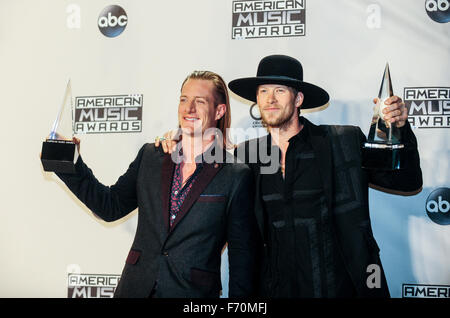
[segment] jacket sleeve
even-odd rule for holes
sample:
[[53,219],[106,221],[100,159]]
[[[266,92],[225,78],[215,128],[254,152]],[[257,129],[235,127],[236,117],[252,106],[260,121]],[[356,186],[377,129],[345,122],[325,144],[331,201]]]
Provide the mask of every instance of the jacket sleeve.
[[117,181],[113,186],[106,186],[99,182],[94,175],[91,169],[85,164],[80,155],[75,166],[76,170],[76,174],[68,174],[56,173],[59,178],[65,183],[72,193],[92,211],[95,215],[108,222],[114,221],[120,219],[134,210],[137,206],[136,181],[143,152],[145,145],[139,152],[135,160],[130,164],[128,169]]
[[[395,194],[408,195],[415,194],[421,191],[423,182],[422,177],[422,172],[420,166],[420,159],[419,157],[417,141],[408,121],[401,129],[401,137],[406,149],[406,160],[405,169],[390,171],[386,171],[368,170],[368,175],[369,185],[373,188],[383,191]],[[366,138],[360,129],[359,130],[361,145],[366,141]]]
[[245,169],[243,174],[234,190],[228,209],[227,234],[229,267],[229,297],[247,297],[255,295],[256,289],[257,267],[259,234],[253,207],[254,207],[254,179],[250,169]]

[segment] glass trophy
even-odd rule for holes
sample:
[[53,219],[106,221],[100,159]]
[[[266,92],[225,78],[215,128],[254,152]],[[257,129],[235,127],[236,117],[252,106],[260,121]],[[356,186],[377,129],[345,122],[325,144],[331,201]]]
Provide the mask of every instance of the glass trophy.
[[405,147],[401,140],[401,133],[399,129],[388,121],[384,120],[383,110],[388,106],[383,103],[390,97],[393,96],[393,90],[388,63],[386,65],[376,105],[374,111],[367,141],[362,148],[362,167],[367,169],[388,170],[396,170],[404,168],[405,152]]
[[73,141],[72,106],[71,82],[69,80],[67,84],[62,104],[60,108],[48,138],[42,143],[41,160],[44,170],[45,171],[49,171],[61,173],[75,173],[75,163],[78,157],[77,147]]

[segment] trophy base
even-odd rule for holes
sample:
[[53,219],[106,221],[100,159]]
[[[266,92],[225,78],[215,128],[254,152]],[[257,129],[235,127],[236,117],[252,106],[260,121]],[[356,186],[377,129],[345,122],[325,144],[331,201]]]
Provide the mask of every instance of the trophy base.
[[362,167],[366,169],[384,170],[389,171],[403,169],[405,166],[405,152],[406,150],[403,144],[392,144],[372,143],[366,142],[362,148]]
[[78,152],[75,143],[71,141],[63,140],[59,140],[47,139],[42,145],[41,160],[43,167],[44,171],[48,171],[60,173],[64,173],[75,174],[75,163],[78,157]]

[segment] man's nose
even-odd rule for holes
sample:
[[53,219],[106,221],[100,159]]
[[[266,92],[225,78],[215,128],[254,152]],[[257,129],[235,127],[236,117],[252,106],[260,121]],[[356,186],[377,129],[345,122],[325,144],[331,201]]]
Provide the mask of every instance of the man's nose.
[[196,111],[196,109],[195,100],[193,100],[188,103],[187,104],[186,108],[186,112],[191,113],[195,113]]
[[267,97],[267,101],[270,103],[274,103],[276,102],[276,98],[275,93],[274,91],[268,91]]

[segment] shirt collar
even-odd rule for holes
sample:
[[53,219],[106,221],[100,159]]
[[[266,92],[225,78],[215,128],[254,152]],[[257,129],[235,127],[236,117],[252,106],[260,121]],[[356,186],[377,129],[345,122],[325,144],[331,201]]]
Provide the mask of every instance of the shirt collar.
[[299,123],[304,126],[303,127],[297,134],[293,136],[288,140],[289,142],[290,143],[296,140],[302,141],[303,142],[307,142],[309,133],[305,126],[305,121],[304,117],[299,117]]
[[[303,127],[300,131],[300,132],[293,136],[288,140],[291,145],[294,141],[306,142],[304,143],[309,142],[309,132],[307,128],[306,129],[305,121],[304,117],[299,117],[299,121],[303,126]],[[272,145],[272,137],[270,133],[269,133],[267,137],[267,153],[270,155],[273,150],[274,149],[275,149],[281,152],[281,151],[277,145]]]

